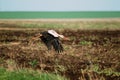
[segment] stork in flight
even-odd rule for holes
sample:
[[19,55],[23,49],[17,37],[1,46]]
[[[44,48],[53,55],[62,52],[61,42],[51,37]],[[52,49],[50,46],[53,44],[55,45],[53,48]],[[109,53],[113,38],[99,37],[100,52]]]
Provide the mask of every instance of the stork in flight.
[[59,38],[63,39],[64,40],[69,40],[69,38],[68,38],[63,35],[58,34],[55,30],[46,30],[48,31],[44,31],[39,34],[36,35],[39,36],[39,37],[44,44],[45,44],[49,51],[50,49],[51,51],[52,47],[53,47],[55,51],[59,53],[62,52],[64,51],[62,50],[64,50],[60,40]]

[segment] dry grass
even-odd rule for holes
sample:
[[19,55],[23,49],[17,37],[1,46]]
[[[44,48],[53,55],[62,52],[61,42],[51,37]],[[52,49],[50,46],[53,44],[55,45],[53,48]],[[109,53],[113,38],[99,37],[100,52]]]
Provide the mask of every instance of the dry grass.
[[0,31],[1,29],[10,30],[24,30],[24,29],[28,30],[32,29],[35,30],[43,28],[42,29],[48,28],[46,29],[63,29],[63,30],[67,28],[68,29],[72,29],[77,30],[75,29],[87,30],[85,29],[89,30],[87,29],[91,30],[96,29],[105,30],[103,29],[111,30],[111,29],[113,30],[120,29],[119,25],[120,26],[119,22],[120,24],[120,19],[118,18],[109,18],[107,19],[17,19],[19,20],[15,19],[4,19],[0,20]]

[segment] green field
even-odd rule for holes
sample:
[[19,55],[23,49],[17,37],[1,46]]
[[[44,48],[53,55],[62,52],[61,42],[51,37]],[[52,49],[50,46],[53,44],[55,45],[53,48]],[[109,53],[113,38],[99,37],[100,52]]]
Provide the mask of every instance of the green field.
[[0,19],[32,19],[47,18],[120,18],[120,11],[113,11],[115,12],[109,11],[84,11],[80,12],[0,12]]
[[1,68],[0,66],[0,80],[68,80],[66,79],[65,78],[60,76],[61,75],[57,75],[50,73],[52,74],[48,73],[44,73],[39,71],[39,72],[32,70],[28,69],[30,70],[26,69],[12,70],[14,71],[6,70],[5,68]]

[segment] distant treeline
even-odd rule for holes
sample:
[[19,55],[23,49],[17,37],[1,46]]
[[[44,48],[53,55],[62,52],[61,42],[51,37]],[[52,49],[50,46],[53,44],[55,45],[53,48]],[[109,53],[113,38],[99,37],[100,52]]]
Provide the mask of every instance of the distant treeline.
[[30,12],[20,11],[21,12],[18,11],[16,12],[0,12],[0,19],[32,19],[47,18],[120,18],[120,11],[87,11],[73,12],[36,12],[28,11]]

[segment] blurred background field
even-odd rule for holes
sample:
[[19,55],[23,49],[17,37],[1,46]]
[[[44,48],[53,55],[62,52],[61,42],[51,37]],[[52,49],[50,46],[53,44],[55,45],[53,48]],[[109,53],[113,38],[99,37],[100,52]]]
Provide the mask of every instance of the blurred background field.
[[120,11],[57,11],[55,12],[56,11],[51,11],[41,12],[43,11],[39,12],[40,11],[36,12],[38,11],[34,12],[36,11],[32,12],[34,11],[27,11],[29,12],[25,11],[21,12],[23,11],[15,11],[17,12],[13,11],[1,11],[0,14],[0,19],[36,19],[45,18],[43,19],[47,18],[45,19],[50,18],[50,19],[55,18],[63,19],[67,18],[70,19],[70,18],[74,19],[73,18],[79,19],[80,18],[120,18]]
[[92,18],[94,19],[88,18],[90,19],[0,19],[0,27],[3,28],[31,28],[35,29],[39,28],[46,29],[70,29],[77,30],[75,29],[88,30],[86,29],[91,30],[105,30],[103,29],[113,30],[120,29],[120,19],[118,18],[107,18],[101,19],[103,18],[99,19],[101,18]]

